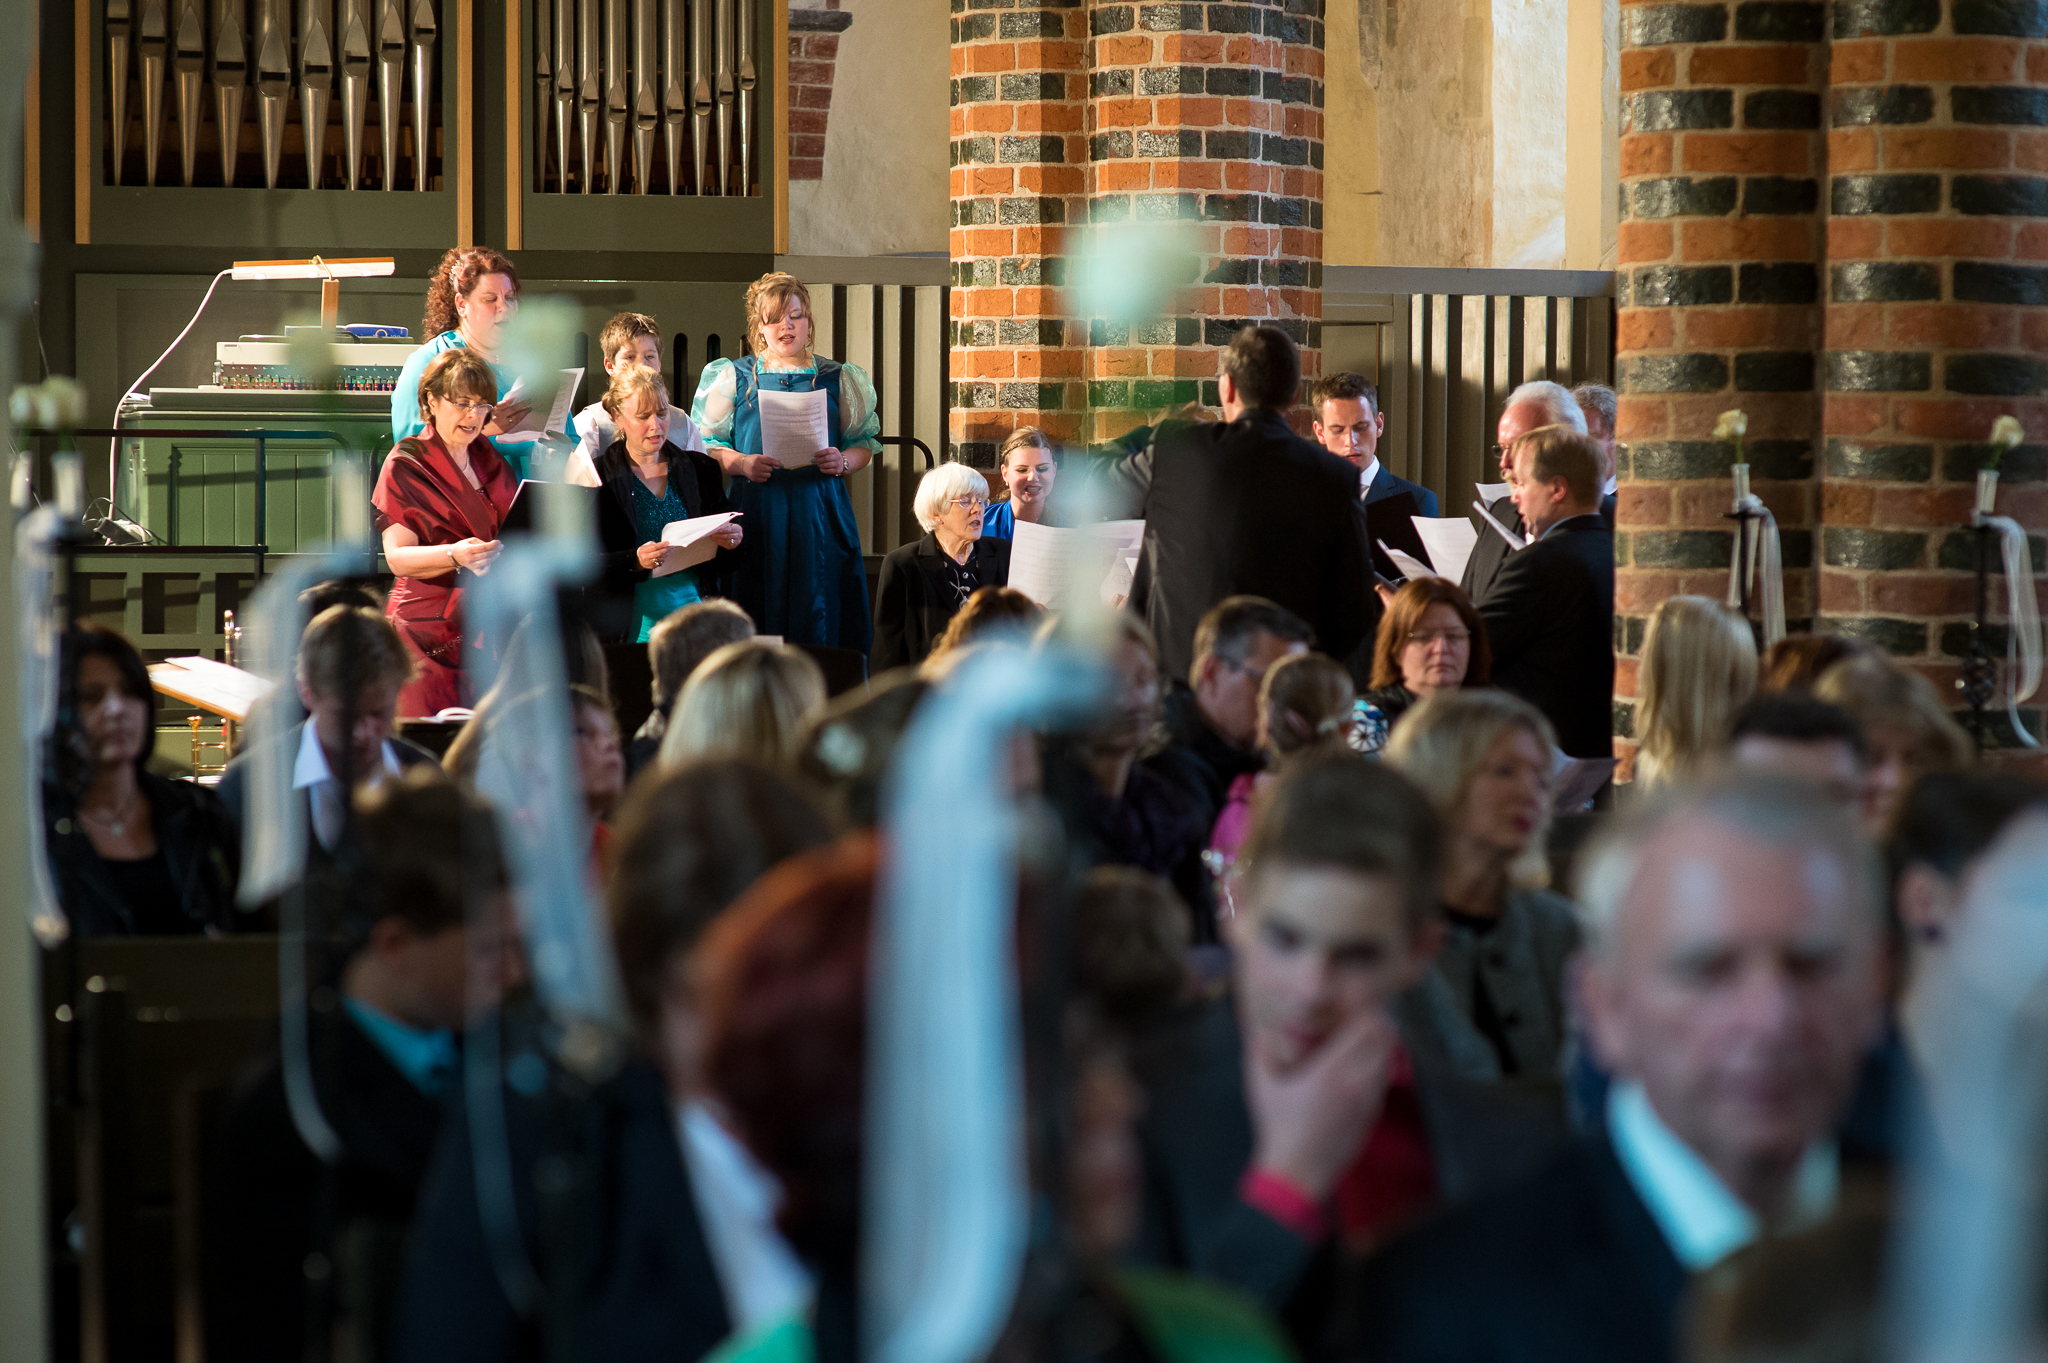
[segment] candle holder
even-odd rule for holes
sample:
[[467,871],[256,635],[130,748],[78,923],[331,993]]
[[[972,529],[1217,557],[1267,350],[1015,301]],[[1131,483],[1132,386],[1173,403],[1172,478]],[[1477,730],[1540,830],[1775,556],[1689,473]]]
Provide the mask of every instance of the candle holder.
[[1988,600],[1992,558],[1997,540],[1997,531],[1988,521],[1994,509],[1999,473],[1996,468],[1980,468],[1977,475],[1977,498],[1971,519],[1965,528],[1972,532],[1975,543],[1975,608],[1969,628],[1969,645],[1956,685],[1969,709],[1971,733],[1981,751],[1989,744],[1989,719],[1985,710],[1997,692],[1996,664],[1988,645]]
[[1737,605],[1744,620],[1761,648],[1761,633],[1758,623],[1752,619],[1753,533],[1752,524],[1762,518],[1761,513],[1753,508],[1750,490],[1750,466],[1746,461],[1732,465],[1733,493],[1731,510],[1723,516],[1736,522],[1736,553]]

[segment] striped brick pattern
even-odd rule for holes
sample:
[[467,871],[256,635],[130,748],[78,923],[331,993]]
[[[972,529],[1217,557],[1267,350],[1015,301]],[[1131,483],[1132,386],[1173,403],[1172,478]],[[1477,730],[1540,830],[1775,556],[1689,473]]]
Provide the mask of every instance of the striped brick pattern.
[[789,17],[789,147],[788,178],[792,180],[822,180],[826,135],[840,36],[850,25],[853,17],[840,9],[840,0],[826,0],[822,9],[792,8]]

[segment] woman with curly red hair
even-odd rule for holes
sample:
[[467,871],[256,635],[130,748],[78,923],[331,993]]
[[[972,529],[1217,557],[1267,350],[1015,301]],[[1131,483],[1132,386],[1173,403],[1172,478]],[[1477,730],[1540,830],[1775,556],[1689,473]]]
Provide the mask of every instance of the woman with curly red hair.
[[[502,254],[485,246],[451,248],[443,257],[430,278],[420,344],[403,367],[391,397],[393,440],[399,442],[425,431],[430,421],[419,401],[419,387],[429,363],[450,348],[468,348],[489,364],[497,380],[492,399],[502,398],[511,387],[515,376],[500,360],[504,326],[516,315],[521,286],[515,265]],[[517,427],[526,414],[525,404],[498,404],[483,430],[488,437]]]

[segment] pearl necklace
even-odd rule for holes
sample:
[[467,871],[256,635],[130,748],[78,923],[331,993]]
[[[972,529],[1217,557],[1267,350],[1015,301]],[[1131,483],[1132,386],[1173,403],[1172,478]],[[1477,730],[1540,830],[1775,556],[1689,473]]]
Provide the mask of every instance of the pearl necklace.
[[89,822],[103,826],[113,838],[120,838],[125,835],[128,817],[132,813],[138,797],[132,792],[128,799],[111,816],[97,815],[80,807],[79,814]]

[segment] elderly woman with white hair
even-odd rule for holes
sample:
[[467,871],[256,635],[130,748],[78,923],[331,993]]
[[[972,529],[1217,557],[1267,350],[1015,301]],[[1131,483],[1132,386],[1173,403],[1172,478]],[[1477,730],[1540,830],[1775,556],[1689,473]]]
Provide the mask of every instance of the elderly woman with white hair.
[[896,549],[883,560],[875,602],[875,635],[870,665],[873,672],[920,663],[968,597],[981,587],[1007,585],[1012,543],[982,536],[990,492],[984,475],[964,464],[949,461],[926,473],[914,497],[913,511],[926,533],[918,542]]

